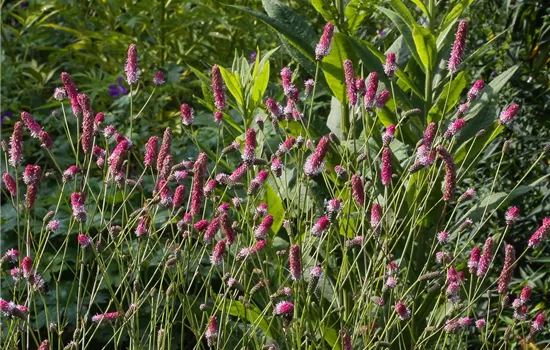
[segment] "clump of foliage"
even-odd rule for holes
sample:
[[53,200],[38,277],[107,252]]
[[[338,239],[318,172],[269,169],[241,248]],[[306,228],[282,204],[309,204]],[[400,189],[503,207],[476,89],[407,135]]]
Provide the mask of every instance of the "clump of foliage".
[[[321,37],[289,7],[273,0],[263,0],[266,14],[243,7],[232,7],[262,20],[278,33],[285,50],[301,65],[303,73],[288,66],[280,70],[281,83],[271,83],[273,49],[250,58],[236,55],[231,68],[213,63],[210,75],[191,67],[203,94],[180,104],[162,135],[149,131],[145,117],[155,106],[158,92],[169,94],[164,70],[144,70],[140,43],[129,45],[124,68],[129,107],[117,114],[94,111],[94,96],[78,90],[79,79],[63,71],[54,94],[57,115],[45,118],[63,130],[57,138],[27,111],[14,123],[10,139],[2,142],[3,239],[10,243],[2,252],[2,348],[85,348],[96,345],[117,348],[241,348],[290,349],[313,348],[437,348],[538,346],[548,334],[543,296],[532,292],[537,282],[519,264],[539,259],[550,232],[550,218],[540,218],[524,241],[509,241],[523,213],[509,202],[536,189],[548,176],[526,183],[530,175],[547,157],[548,149],[537,145],[532,163],[506,191],[494,190],[503,176],[500,166],[509,154],[508,143],[491,152],[500,156],[490,188],[479,190],[471,177],[474,169],[500,133],[515,123],[523,107],[499,100],[499,93],[517,70],[517,66],[509,67],[488,83],[467,73],[485,47],[473,51],[468,42],[469,21],[462,19],[463,2],[440,13],[434,2],[414,1],[422,14],[419,21],[400,1],[389,1],[386,7],[364,7],[358,0],[332,7],[319,0],[313,4],[327,22]],[[395,26],[389,34],[396,38],[385,52],[359,37],[361,22],[374,10],[382,11]],[[324,116],[326,94],[331,94],[329,115]]]

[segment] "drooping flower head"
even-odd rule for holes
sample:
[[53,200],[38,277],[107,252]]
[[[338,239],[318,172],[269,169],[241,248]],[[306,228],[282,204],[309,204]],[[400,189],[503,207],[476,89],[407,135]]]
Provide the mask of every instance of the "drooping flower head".
[[531,248],[538,248],[541,244],[544,239],[549,235],[550,231],[550,218],[544,218],[542,224],[537,230],[530,238],[528,242],[528,246]]
[[502,125],[508,125],[518,112],[520,108],[521,107],[517,104],[512,104],[505,110],[500,114],[499,119],[499,124]]
[[315,223],[311,229],[311,234],[314,236],[318,237],[324,234],[327,230],[330,224],[330,221],[328,217],[324,216],[323,216]]
[[395,136],[395,133],[396,129],[395,125],[392,124],[388,126],[382,136],[382,139],[384,147],[388,147],[390,143],[394,140]]
[[315,52],[317,61],[321,61],[325,57],[329,55],[330,51],[331,42],[333,37],[334,31],[334,24],[329,22],[325,25],[323,34],[319,43],[316,47]]
[[480,94],[482,89],[483,89],[485,84],[484,80],[480,79],[473,84],[472,88],[468,91],[467,95],[467,99],[469,103],[473,102],[475,100],[479,97]]
[[507,211],[505,217],[506,223],[509,227],[511,225],[518,219],[520,212],[519,208],[517,206],[513,206],[515,207],[512,207]]
[[78,243],[82,248],[86,249],[90,247],[91,247],[92,242],[90,238],[87,235],[83,234],[79,234],[77,238]]
[[295,101],[297,96],[297,92],[298,92],[296,88],[292,83],[292,72],[290,68],[288,67],[284,67],[281,71],[281,76],[283,89],[284,93],[287,98],[292,100]]
[[125,66],[125,70],[127,81],[129,85],[136,85],[139,80],[141,72],[140,68],[138,66],[138,53],[136,44],[131,44],[128,49],[126,65]]
[[305,86],[304,94],[306,98],[310,96],[312,91],[315,84],[314,80],[310,78],[311,79],[307,79],[304,84]]
[[214,96],[215,102],[215,106],[218,110],[222,111],[226,109],[226,100],[221,73],[219,66],[215,65],[212,68],[212,85]]
[[457,202],[460,203],[462,203],[470,200],[474,198],[476,194],[476,192],[474,189],[470,188],[469,188],[458,198]]
[[323,136],[320,140],[313,154],[308,157],[304,165],[304,172],[306,176],[314,176],[319,174],[323,169],[324,165],[323,161],[328,152],[330,146],[328,137]]
[[459,118],[451,123],[448,128],[444,135],[445,138],[450,139],[450,138],[455,136],[459,136],[462,129],[465,127],[466,123],[465,119],[461,118]]
[[108,161],[110,169],[110,175],[114,178],[122,172],[122,166],[126,157],[127,152],[130,146],[128,140],[122,140],[116,147],[109,157]]
[[266,107],[266,108],[274,119],[279,120],[282,118],[283,110],[282,106],[278,103],[272,98],[268,98],[265,103]]
[[458,70],[460,64],[461,64],[464,51],[466,44],[466,38],[468,26],[467,21],[463,20],[460,20],[458,26],[457,33],[456,31],[455,39],[448,64],[448,68],[449,72],[454,73]]
[[231,245],[235,242],[236,234],[234,228],[232,227],[232,223],[231,219],[227,213],[223,213],[220,218],[220,225],[225,235],[227,245]]
[[81,109],[77,99],[78,94],[78,90],[71,77],[68,72],[61,72],[61,79],[64,85],[67,94],[70,100],[72,108],[73,116],[77,117],[81,114]]
[[267,180],[269,173],[270,172],[266,169],[262,169],[257,175],[251,182],[248,189],[247,194],[250,195],[255,194]]
[[30,185],[38,182],[39,179],[41,174],[41,167],[37,165],[35,165],[30,164],[26,166],[22,176],[23,180],[23,181],[26,185]]
[[261,240],[265,239],[268,235],[272,225],[274,221],[274,217],[271,215],[266,215],[261,223],[261,224],[254,228],[254,237],[259,240]]
[[31,115],[31,114],[25,111],[24,110],[21,114],[21,119],[31,134],[32,138],[38,138],[38,136],[42,130],[41,126],[39,125]]
[[66,182],[73,180],[76,175],[78,174],[79,170],[78,166],[74,165],[72,165],[63,172],[63,181]]
[[448,202],[452,200],[456,187],[457,178],[455,162],[452,156],[449,152],[442,144],[437,147],[437,151],[445,166],[445,177],[444,190],[443,197],[444,201]]
[[355,73],[353,63],[351,60],[347,59],[343,61],[344,72],[347,90],[348,99],[351,106],[356,106],[358,99],[357,92],[357,88],[355,82]]

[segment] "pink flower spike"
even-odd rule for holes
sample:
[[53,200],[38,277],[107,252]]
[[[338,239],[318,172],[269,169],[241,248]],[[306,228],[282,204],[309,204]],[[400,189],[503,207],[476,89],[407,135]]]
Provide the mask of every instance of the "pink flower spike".
[[389,91],[384,89],[385,90],[382,90],[376,99],[376,108],[379,109],[383,109],[390,97],[390,93]]
[[76,220],[80,222],[84,222],[86,219],[87,215],[85,207],[85,193],[81,192],[73,192],[71,195],[71,202],[73,214],[73,216]]
[[297,99],[295,98],[297,94],[297,90],[292,83],[292,72],[290,68],[288,67],[284,67],[281,71],[282,84],[284,93],[287,98],[293,100]]
[[381,219],[383,214],[381,205],[377,203],[376,203],[372,205],[371,210],[370,224],[372,229],[376,230],[374,231],[379,231],[380,227]]
[[162,86],[165,83],[164,74],[162,71],[159,70],[155,72],[155,76],[153,80],[153,84],[158,87],[158,86]]
[[77,99],[78,90],[71,77],[68,72],[61,72],[61,79],[64,85],[67,94],[70,100],[72,108],[73,116],[78,117],[81,113],[81,109]]
[[290,247],[289,260],[290,268],[290,272],[292,279],[296,281],[301,280],[302,276],[302,272],[301,257],[300,247],[296,244],[294,244]]
[[62,175],[63,181],[63,182],[67,182],[73,180],[76,175],[78,174],[79,170],[78,166],[74,165],[72,165],[63,172],[63,177]]
[[355,73],[353,63],[351,60],[347,59],[343,61],[344,72],[347,90],[348,99],[351,106],[356,106],[358,99],[357,92],[357,88],[355,82]]
[[382,162],[381,179],[382,183],[384,186],[388,186],[391,184],[392,172],[392,156],[391,151],[389,147],[385,147],[382,153]]
[[486,321],[483,319],[477,319],[479,320],[475,321],[476,328],[479,329],[484,328],[486,325]]
[[520,294],[520,300],[524,303],[525,303],[530,300],[531,292],[531,287],[528,285],[526,285],[522,290]]
[[311,78],[306,80],[304,85],[305,85],[304,95],[307,99],[310,96],[313,89],[315,83],[313,79],[312,80]]
[[54,146],[53,142],[50,136],[46,131],[43,130],[39,132],[38,138],[41,144],[40,145],[40,146],[49,150],[51,150]]
[[370,111],[373,107],[376,99],[376,94],[378,87],[379,81],[379,77],[377,72],[371,72],[368,77],[367,87],[366,92],[364,99],[364,105],[365,109]]
[[479,247],[475,246],[472,250],[470,254],[470,258],[468,262],[468,266],[470,273],[474,274],[477,271],[481,255],[481,250]]
[[83,234],[79,234],[77,238],[78,243],[82,248],[86,249],[90,247],[91,247],[92,243],[90,239],[87,235]]
[[223,255],[224,257],[226,247],[225,240],[220,240],[222,241],[218,241],[213,250],[212,256],[211,256],[210,260],[213,265],[221,265],[223,261]]
[[20,120],[14,124],[14,129],[12,135],[10,139],[9,162],[13,167],[17,167],[23,161],[22,152],[23,124]]
[[516,256],[514,247],[511,245],[506,245],[505,252],[505,262],[498,280],[498,294],[504,294],[508,291],[508,287],[512,277],[515,265]]
[[9,191],[12,196],[15,196],[17,192],[17,186],[16,181],[9,173],[5,173],[2,175],[2,179],[6,189]]
[[400,320],[407,320],[409,319],[411,314],[410,310],[402,301],[398,301],[395,305],[395,310]]
[[351,179],[352,194],[354,199],[359,206],[364,206],[365,202],[365,195],[363,181],[359,175],[358,174],[354,174]]
[[29,276],[31,276],[33,272],[32,268],[33,264],[33,261],[31,257],[29,256],[25,256],[21,262],[20,266],[24,278],[29,278]]
[[182,124],[185,126],[191,126],[194,120],[194,112],[192,108],[187,104],[182,104],[180,110],[181,110],[182,118]]
[[314,224],[311,230],[311,234],[316,237],[318,237],[324,234],[327,230],[330,224],[329,218],[325,216],[323,216]]
[[194,216],[199,215],[201,210],[203,199],[204,201],[204,187],[205,179],[207,168],[207,161],[208,159],[206,153],[201,153],[194,164],[193,169],[193,176],[191,198],[191,207],[190,214]]
[[256,132],[254,128],[249,128],[246,133],[245,142],[245,146],[243,152],[242,157],[241,157],[244,162],[249,165],[253,163],[255,159],[256,139]]
[[268,98],[265,103],[267,111],[269,111],[273,119],[280,120],[281,120],[283,112],[283,107],[272,98]]
[[141,74],[141,70],[138,66],[138,53],[136,44],[131,44],[128,49],[126,65],[125,66],[125,71],[127,79],[128,85],[136,85],[139,80]]
[[539,313],[536,318],[534,322],[531,325],[531,327],[530,334],[533,335],[542,331],[544,328],[546,321],[546,317],[543,313]]
[[157,136],[154,136],[150,137],[146,145],[146,147],[144,159],[144,166],[147,167],[151,167],[156,163],[158,154],[158,138]]
[[365,80],[362,78],[357,78],[355,82],[357,94],[358,94],[358,97],[362,97],[364,96],[366,91],[366,87]]
[[28,112],[25,111],[21,113],[21,119],[24,123],[26,127],[29,131],[30,132],[32,137],[37,139],[39,134],[42,130],[42,128]]
[[386,57],[386,61],[384,67],[384,71],[385,75],[389,78],[393,77],[394,74],[397,69],[396,62],[396,57],[395,53],[391,52],[389,53],[388,53]]
[[444,146],[440,145],[437,147],[437,151],[445,166],[445,186],[443,196],[444,201],[447,202],[451,201],[453,197],[456,190],[456,185],[457,179],[456,168],[454,160],[452,156]]
[[468,26],[467,22],[464,20],[460,20],[458,26],[450,58],[448,62],[448,68],[449,72],[454,73],[458,70],[460,64],[461,64],[464,51],[466,43],[466,38]]
[[231,219],[227,213],[223,213],[221,216],[220,220],[222,231],[224,232],[226,239],[226,243],[231,246],[234,242],[236,237],[236,234],[232,226],[232,222]]
[[261,239],[265,239],[269,234],[269,229],[270,231],[272,224],[273,226],[274,219],[272,215],[268,215],[266,216],[265,216],[261,224],[254,229],[254,237],[259,240]]
[[316,60],[321,61],[325,57],[329,55],[331,49],[330,48],[334,32],[334,24],[329,22],[325,25],[323,34],[320,41],[317,45],[315,49]]
[[85,154],[91,153],[92,149],[94,129],[94,117],[91,105],[91,101],[88,95],[83,94],[79,94],[77,97],[78,102],[82,111],[83,118],[82,119],[82,134],[81,138],[82,148]]
[[156,158],[157,171],[161,173],[164,163],[164,161],[167,155],[170,154],[170,151],[172,139],[172,133],[171,128],[167,127],[164,132],[160,150]]
[[222,111],[226,109],[226,100],[221,73],[219,66],[215,65],[212,68],[212,85],[214,96],[215,102],[215,106],[218,110]]
[[395,125],[391,124],[386,129],[383,135],[382,134],[382,139],[384,147],[388,147],[390,143],[394,140],[396,128]]
[[30,164],[26,166],[22,176],[23,180],[23,182],[27,185],[29,185],[37,183],[40,177],[41,173],[41,167],[37,165],[32,165]]
[[478,277],[483,277],[487,272],[493,256],[493,239],[492,237],[488,237],[484,245],[483,252],[480,258],[479,264],[477,269],[477,273],[476,273]]
[[174,208],[178,208],[184,203],[185,199],[185,186],[183,185],[178,185],[174,193],[173,204]]

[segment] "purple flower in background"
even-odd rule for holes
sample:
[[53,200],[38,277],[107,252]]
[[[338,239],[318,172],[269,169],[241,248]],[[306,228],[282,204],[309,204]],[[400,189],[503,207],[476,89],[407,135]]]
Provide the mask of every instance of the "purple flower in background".
[[23,1],[22,3],[21,1],[20,8],[25,9],[27,9],[29,4],[29,2],[27,1]]
[[11,111],[2,111],[0,115],[0,124],[3,124],[5,118],[11,119],[12,118],[14,113]]
[[113,84],[109,85],[109,95],[113,98],[118,98],[122,96],[123,95],[128,94],[128,90],[123,86],[123,83],[124,77],[120,76],[117,80],[117,84]]
[[256,52],[252,52],[249,57],[249,63],[252,64],[256,61],[257,54]]

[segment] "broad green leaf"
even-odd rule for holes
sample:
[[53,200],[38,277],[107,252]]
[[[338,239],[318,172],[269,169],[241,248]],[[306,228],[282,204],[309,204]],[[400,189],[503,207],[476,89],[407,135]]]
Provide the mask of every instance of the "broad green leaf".
[[252,91],[252,100],[255,106],[259,105],[264,94],[267,88],[269,82],[270,70],[270,64],[268,60],[262,69],[254,83]]
[[435,38],[429,29],[423,27],[419,25],[414,25],[413,33],[412,33],[417,52],[419,56],[424,67],[425,71],[431,70],[435,64],[437,53],[436,43]]
[[388,3],[399,16],[411,27],[415,24],[416,21],[408,9],[405,5],[402,0],[390,0]]
[[408,24],[395,12],[385,8],[377,6],[377,8],[385,14],[395,25],[403,37],[403,39],[411,52],[411,53],[420,66],[423,67],[422,62],[416,48],[415,42],[413,38],[413,34],[411,26]]
[[342,103],[347,103],[347,95],[345,83],[345,78],[343,66],[343,61],[346,59],[350,59],[357,67],[358,62],[356,55],[347,37],[343,34],[339,33],[335,33],[333,38],[331,51],[329,55],[322,60],[322,68],[327,82],[335,97]]
[[272,337],[270,330],[270,326],[266,319],[262,315],[262,313],[255,305],[251,304],[247,308],[239,301],[234,300],[225,303],[226,307],[226,311],[231,315],[247,321],[251,324],[252,327],[257,327],[263,331],[268,337]]
[[331,7],[331,1],[329,0],[311,0],[311,3],[316,10],[321,14],[325,21],[329,22],[333,22],[335,21],[335,17],[334,16],[333,11],[336,7]]
[[460,72],[452,81],[447,83],[444,88],[437,101],[432,107],[429,112],[428,117],[428,123],[433,122],[439,122],[447,113],[453,109],[460,98],[460,96],[467,83],[464,72]]
[[224,68],[220,66],[220,70],[225,83],[230,92],[240,106],[244,108],[245,103],[242,88],[238,74],[230,72]]
[[442,25],[442,29],[444,30],[448,28],[448,26],[452,24],[464,11],[464,10],[472,4],[474,0],[462,0],[462,1],[455,5],[447,15],[446,15]]
[[341,344],[340,344],[338,332],[334,329],[333,328],[329,328],[323,332],[323,336],[324,338],[331,347],[333,349],[340,350],[341,348]]
[[339,100],[333,96],[331,99],[331,107],[329,115],[327,119],[327,126],[338,138],[342,140],[343,136],[341,124],[341,108],[342,106]]
[[345,9],[345,16],[347,20],[348,29],[351,34],[355,33],[365,18],[371,14],[374,10],[373,3],[377,3],[378,1],[353,0],[348,3]]
[[272,215],[274,220],[273,219],[273,224],[271,228],[273,232],[277,233],[282,225],[284,218],[284,208],[281,200],[279,196],[276,191],[272,188],[270,184],[266,184],[265,201],[268,207],[268,214]]

